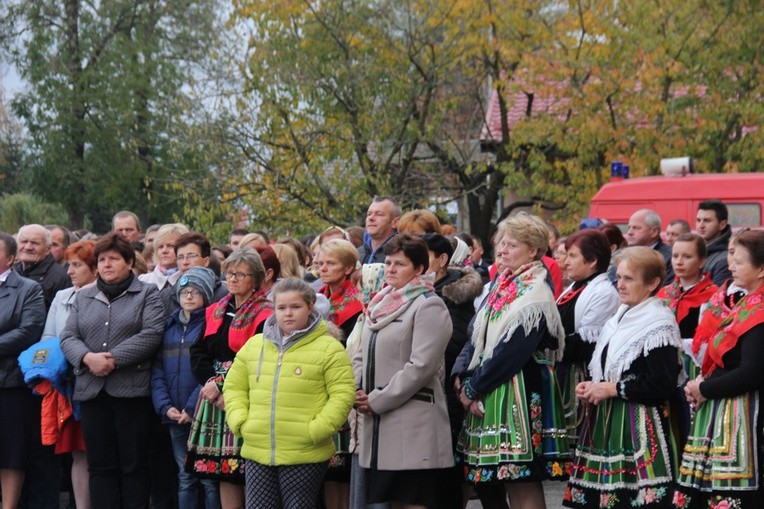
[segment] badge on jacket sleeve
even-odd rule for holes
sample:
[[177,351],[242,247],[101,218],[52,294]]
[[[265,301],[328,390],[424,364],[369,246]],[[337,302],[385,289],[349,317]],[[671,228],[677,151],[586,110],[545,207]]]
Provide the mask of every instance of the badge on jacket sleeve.
[[302,369],[299,367],[297,367],[294,369],[294,373],[296,376],[300,376],[302,373]]

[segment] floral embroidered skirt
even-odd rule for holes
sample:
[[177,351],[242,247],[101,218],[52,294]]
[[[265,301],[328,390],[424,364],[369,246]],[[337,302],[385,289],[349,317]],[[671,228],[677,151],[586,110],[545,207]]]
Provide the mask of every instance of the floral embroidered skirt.
[[755,391],[731,398],[705,401],[698,409],[680,463],[674,504],[680,508],[709,508],[742,509],[764,507],[764,491],[761,486],[760,463],[763,459],[760,448],[762,428],[759,413],[759,392]]
[[[188,453],[186,459],[185,470],[200,478],[212,479],[237,484],[244,484],[244,463],[240,455],[243,439],[235,437],[225,421],[226,413],[213,404],[200,397],[197,403],[188,442]],[[224,379],[233,361],[222,363],[215,361],[216,381],[221,389]]]
[[571,453],[566,435],[560,390],[551,364],[539,364],[530,361],[524,369],[508,382],[498,387],[484,398],[485,415],[481,418],[467,414],[456,448],[456,459],[463,464],[466,481],[472,483],[497,481],[504,482],[534,482],[548,479],[565,480],[569,472]]
[[668,405],[648,406],[612,398],[602,402],[598,406],[588,405],[574,459],[571,476],[563,498],[563,505],[576,508],[591,508],[672,507],[673,479],[672,459],[675,455],[673,440],[669,424]]
[[585,363],[581,362],[562,362],[555,367],[561,388],[563,409],[568,436],[571,447],[575,447],[576,441],[580,433],[584,415],[583,406],[579,404],[575,390],[577,385],[586,380],[588,369]]

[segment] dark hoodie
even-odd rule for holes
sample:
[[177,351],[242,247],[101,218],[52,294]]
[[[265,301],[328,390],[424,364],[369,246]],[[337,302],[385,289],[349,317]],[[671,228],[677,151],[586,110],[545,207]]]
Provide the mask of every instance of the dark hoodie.
[[720,286],[732,276],[729,270],[727,260],[727,251],[732,232],[730,227],[726,226],[717,238],[707,244],[707,258],[702,271],[709,273],[714,284]]

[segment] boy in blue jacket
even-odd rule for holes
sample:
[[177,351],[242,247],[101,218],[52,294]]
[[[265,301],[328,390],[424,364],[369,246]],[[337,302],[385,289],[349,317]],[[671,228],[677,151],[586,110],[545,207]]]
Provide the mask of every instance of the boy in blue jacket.
[[163,342],[152,369],[152,399],[155,410],[169,426],[174,458],[178,467],[179,491],[178,495],[179,507],[196,509],[200,483],[204,490],[206,509],[221,508],[217,482],[212,480],[201,480],[186,472],[184,466],[189,435],[200,388],[191,370],[189,349],[194,342],[201,339],[205,329],[205,308],[211,303],[216,277],[212,270],[201,267],[195,267],[188,270],[178,281],[175,286],[180,307],[166,318]]

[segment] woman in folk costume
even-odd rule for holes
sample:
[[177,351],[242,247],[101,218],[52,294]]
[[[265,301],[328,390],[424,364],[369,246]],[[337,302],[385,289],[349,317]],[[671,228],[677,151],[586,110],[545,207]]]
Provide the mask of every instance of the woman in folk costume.
[[[333,239],[325,242],[318,247],[317,257],[319,266],[319,276],[324,285],[318,292],[326,297],[329,302],[327,321],[332,323],[342,330],[342,345],[346,347],[346,340],[352,332],[359,317],[363,311],[360,292],[353,283],[351,277],[355,270],[358,259],[358,252],[353,244],[343,239]],[[329,509],[340,509],[348,507],[351,457],[349,450],[350,428],[347,422],[334,437],[336,453],[329,463],[323,490],[325,506]]]
[[[710,508],[743,509],[761,507],[764,496],[761,467],[764,457],[761,446],[763,421],[760,409],[760,396],[764,383],[764,371],[761,366],[761,360],[764,356],[764,231],[746,231],[734,238],[730,247],[734,252],[729,266],[735,284],[749,292],[733,308],[719,314],[721,318],[714,333],[710,335],[702,364],[702,375],[688,383],[685,389],[688,401],[697,409],[680,464],[674,506],[682,508]],[[712,302],[711,308],[723,310],[718,293]],[[705,339],[696,336],[697,342]]]
[[272,304],[266,298],[267,289],[263,288],[266,271],[259,254],[251,248],[237,249],[223,263],[229,294],[206,309],[206,326],[202,337],[190,349],[192,372],[202,386],[189,439],[189,450],[185,467],[198,477],[219,480],[222,509],[244,506],[244,477],[240,453],[242,438],[235,438],[225,421],[225,403],[222,393],[223,382],[236,354],[252,336],[261,332],[265,321],[272,313]]
[[665,277],[665,263],[659,252],[647,247],[631,247],[623,250],[616,259],[620,306],[615,316],[608,321],[603,328],[589,367],[592,381],[580,383],[576,390],[579,398],[589,404],[577,446],[571,475],[562,503],[567,507],[584,508],[671,507],[675,454],[667,401],[675,392],[680,371],[680,335],[673,313],[655,296]]
[[497,481],[503,483],[513,509],[545,507],[541,481],[545,479],[564,479],[569,465],[570,449],[565,430],[561,398],[553,367],[554,359],[562,354],[564,334],[545,266],[540,260],[547,247],[549,231],[541,218],[521,212],[499,224],[500,241],[497,247],[497,259],[507,267],[491,290],[485,306],[477,314],[469,353],[471,360],[467,370],[455,374],[462,404],[468,412],[457,446],[457,455],[464,462],[467,481],[474,483]]
[[[671,261],[676,277],[672,283],[663,287],[657,294],[675,315],[682,339],[684,368],[689,379],[695,379],[700,372],[700,359],[695,359],[692,353],[692,342],[702,313],[710,299],[719,290],[713,283],[709,275],[702,272],[706,257],[706,243],[700,236],[690,233],[679,235],[672,247],[672,257]],[[681,427],[677,430],[678,450],[682,450],[685,438],[688,434],[691,420],[691,411],[681,388],[676,401],[679,406],[677,414],[683,418],[674,422]]]
[[566,424],[571,447],[575,446],[583,416],[583,405],[579,405],[575,390],[578,384],[588,379],[588,366],[605,322],[615,314],[620,303],[615,289],[608,279],[606,272],[610,262],[611,254],[610,246],[606,236],[601,231],[594,229],[583,229],[566,238],[565,245],[567,255],[564,269],[573,284],[566,289],[556,301],[565,333],[565,347],[562,361],[555,367],[562,391]]
[[[735,306],[748,292],[736,284],[732,277],[724,282],[706,303],[693,337],[690,354],[696,361],[697,366],[701,366],[704,357],[708,342],[716,335],[718,327],[727,315],[732,312]],[[735,241],[737,236],[747,231],[743,230],[732,235],[727,252],[727,262],[728,266],[732,265],[736,247]],[[696,371],[689,379],[695,379],[700,372]]]
[[326,319],[342,330],[344,337],[343,346],[354,328],[356,321],[363,311],[363,305],[361,301],[361,293],[353,283],[351,276],[355,272],[358,259],[357,249],[347,240],[334,239],[326,242],[318,247],[319,271],[319,276],[324,286],[318,291],[329,300],[329,311]]
[[675,314],[682,338],[683,348],[685,352],[684,360],[686,373],[690,379],[694,379],[700,372],[700,359],[694,359],[691,351],[692,342],[702,314],[707,304],[718,290],[717,286],[713,284],[708,273],[704,274],[702,270],[706,257],[706,247],[705,242],[700,236],[690,233],[679,235],[672,248],[672,264],[676,277],[672,283],[662,288],[657,295]]

